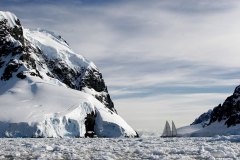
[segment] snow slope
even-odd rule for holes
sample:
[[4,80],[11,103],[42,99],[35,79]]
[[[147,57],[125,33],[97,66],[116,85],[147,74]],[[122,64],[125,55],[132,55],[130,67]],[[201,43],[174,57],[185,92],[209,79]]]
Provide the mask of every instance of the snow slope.
[[1,10],[0,15],[0,110],[0,137],[82,137],[87,136],[110,137],[134,137],[138,134],[117,114],[101,74],[93,62],[87,60],[82,56],[73,52],[69,47],[67,43],[62,37],[57,35],[52,32],[41,29],[33,30],[23,29],[19,20],[15,15],[9,12],[2,12]]
[[13,27],[16,26],[16,22],[18,19],[15,15],[10,12],[6,12],[0,11],[0,20],[7,19],[8,20],[7,23],[11,28],[15,28]]
[[78,68],[79,66],[87,68],[87,67],[91,67],[95,69],[97,69],[97,67],[91,62],[87,60],[82,56],[73,52],[69,47],[66,41],[52,32],[42,29],[31,30],[29,29],[24,29],[23,31],[24,37],[36,46],[40,48],[40,50],[44,52],[45,56],[47,56],[49,60],[50,59],[59,59],[63,60],[66,64],[67,65],[72,68]]
[[195,137],[210,137],[218,135],[240,135],[240,125],[233,126],[231,127],[227,127],[227,125],[225,125],[225,121],[220,121],[222,122],[215,122],[210,125],[204,127],[203,128],[201,124],[192,125],[179,128],[178,129],[178,135],[180,136],[184,136],[184,137],[188,136]]
[[74,137],[84,137],[86,132],[85,123],[85,117],[93,112],[97,114],[95,129],[97,136],[102,137],[136,136],[136,132],[118,115],[110,110],[96,99],[90,95],[85,93],[45,82],[38,78],[33,77],[22,80],[15,79],[0,88],[0,102],[1,106],[0,119],[0,137],[63,137],[67,136]]

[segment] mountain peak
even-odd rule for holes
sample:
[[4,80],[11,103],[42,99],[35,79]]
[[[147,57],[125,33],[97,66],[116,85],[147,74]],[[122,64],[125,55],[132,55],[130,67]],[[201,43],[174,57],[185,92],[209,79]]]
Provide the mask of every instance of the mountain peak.
[[[23,29],[18,18],[13,14],[9,12],[1,12],[0,29],[0,49],[1,53],[0,62],[0,66],[3,66],[1,80],[6,81],[15,76],[22,79],[28,76],[36,76],[42,79],[48,80],[50,84],[54,78],[56,79],[70,88],[88,92],[102,102],[110,109],[115,112],[114,105],[111,99],[104,81],[100,72],[93,62],[89,61],[81,55],[76,53],[70,49],[68,44],[61,36],[49,31],[42,29],[31,30],[27,29]],[[11,57],[5,58],[11,53]],[[85,89],[87,88],[91,88],[91,90]],[[52,82],[55,83],[55,80]]]
[[[58,136],[58,132],[56,132],[56,127],[62,127],[64,128],[73,127],[71,122],[74,120],[75,129],[65,132],[71,132],[71,134],[81,136],[89,131],[96,133],[100,136],[120,136],[124,134],[127,136],[136,136],[136,133],[117,114],[102,75],[94,63],[88,60],[81,55],[76,53],[70,48],[68,44],[61,36],[49,31],[42,29],[31,30],[23,28],[18,18],[13,14],[9,12],[0,12],[0,89],[0,94],[5,96],[0,97],[1,106],[9,106],[13,113],[9,112],[4,113],[1,117],[5,117],[9,122],[15,119],[13,116],[14,110],[21,110],[21,115],[16,122],[23,120],[29,122],[27,116],[32,123],[38,117],[48,117],[45,112],[50,112],[50,119],[45,119],[46,123],[50,123],[51,129],[51,134],[41,132],[46,127],[42,121],[37,123],[29,130],[34,130],[37,128],[41,130],[37,135],[50,136]],[[64,120],[56,124],[52,122],[52,119],[57,119],[56,122],[67,118],[74,119],[69,122]],[[109,135],[111,129],[113,129],[116,133]],[[34,107],[36,104],[43,108]],[[3,119],[0,118],[0,126]],[[57,102],[56,96],[61,103]],[[6,102],[3,98],[10,100]],[[50,96],[43,95],[50,93]],[[23,101],[26,105],[21,105]],[[65,134],[61,131],[61,136]],[[23,108],[28,110],[22,111]],[[57,114],[58,111],[62,114]]]
[[8,22],[6,23],[9,27],[14,28],[16,26],[20,25],[19,20],[16,16],[16,15],[10,12],[6,11],[0,11],[0,21],[6,20]]

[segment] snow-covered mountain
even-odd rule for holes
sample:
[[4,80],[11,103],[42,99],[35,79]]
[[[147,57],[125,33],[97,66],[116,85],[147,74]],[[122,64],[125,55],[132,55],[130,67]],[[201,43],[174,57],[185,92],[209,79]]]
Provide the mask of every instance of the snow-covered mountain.
[[191,125],[201,124],[202,127],[204,127],[208,125],[212,114],[212,109],[209,109],[211,110],[207,110],[209,111],[202,114],[197,118],[196,118],[192,124]]
[[0,13],[0,106],[1,110],[0,115],[0,137],[62,137],[66,136],[77,137],[91,136],[95,135],[101,137],[116,137],[123,136],[134,137],[138,135],[117,113],[115,109],[102,76],[98,69],[92,62],[87,60],[82,56],[73,52],[66,41],[62,37],[44,29],[30,30],[22,27],[19,19],[13,14],[9,12],[0,12]]
[[204,136],[225,135],[231,135],[240,134],[240,86],[237,86],[235,89],[233,94],[226,99],[222,105],[220,104],[212,110],[207,111],[209,112],[204,113],[197,118],[190,126],[183,127],[178,129],[179,133],[184,136]]

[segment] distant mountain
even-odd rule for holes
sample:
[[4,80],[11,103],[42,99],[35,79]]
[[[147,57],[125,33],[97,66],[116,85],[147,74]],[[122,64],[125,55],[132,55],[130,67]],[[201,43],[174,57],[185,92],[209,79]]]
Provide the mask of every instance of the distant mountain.
[[221,135],[240,134],[240,86],[237,86],[234,91],[232,95],[227,98],[222,105],[220,104],[212,110],[207,111],[209,112],[204,113],[197,118],[190,126],[183,127],[179,129],[179,133],[183,135],[198,136],[206,136]]
[[226,99],[222,105],[221,104],[214,108],[212,113],[211,116],[210,121],[208,125],[210,125],[215,122],[219,122],[224,121],[227,126],[227,127],[231,127],[236,125],[239,124],[240,124],[240,86],[236,87],[233,94]]
[[62,137],[66,136],[79,137],[90,136],[111,137],[128,136],[133,137],[138,135],[117,113],[109,94],[103,78],[97,67],[90,61],[72,51],[66,41],[60,36],[52,32],[41,29],[32,30],[23,28],[18,18],[13,14],[9,12],[0,12],[0,109],[2,110],[0,114],[0,137]]
[[212,110],[210,109],[209,111],[202,114],[197,118],[195,120],[191,125],[201,124],[203,127],[207,126],[209,124],[209,120],[210,120],[212,114]]

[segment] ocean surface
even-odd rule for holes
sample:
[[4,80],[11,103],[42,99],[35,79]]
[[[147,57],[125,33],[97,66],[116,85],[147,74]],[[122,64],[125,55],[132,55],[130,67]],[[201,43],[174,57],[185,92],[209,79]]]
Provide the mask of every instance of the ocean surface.
[[105,160],[140,159],[163,159],[167,160],[172,159],[183,159],[181,160],[200,159],[212,160],[223,159],[236,160],[240,159],[240,136],[217,136],[210,138],[203,137],[181,138],[162,138],[155,136],[143,136],[139,138],[64,138],[0,138],[0,159],[73,159],[88,159]]

